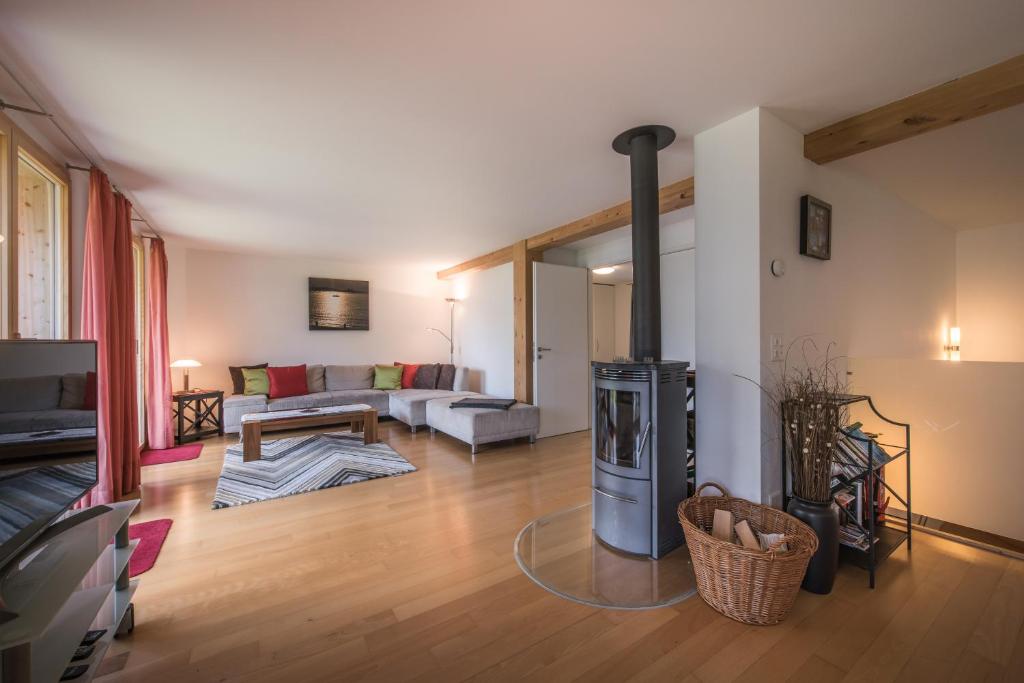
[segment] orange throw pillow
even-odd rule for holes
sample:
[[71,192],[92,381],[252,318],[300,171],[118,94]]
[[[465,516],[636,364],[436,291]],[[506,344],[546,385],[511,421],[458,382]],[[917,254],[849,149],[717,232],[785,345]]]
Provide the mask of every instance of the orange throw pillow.
[[410,364],[395,362],[395,366],[401,366],[402,368],[401,389],[406,389],[413,388],[413,383],[417,371],[420,366],[419,364]]

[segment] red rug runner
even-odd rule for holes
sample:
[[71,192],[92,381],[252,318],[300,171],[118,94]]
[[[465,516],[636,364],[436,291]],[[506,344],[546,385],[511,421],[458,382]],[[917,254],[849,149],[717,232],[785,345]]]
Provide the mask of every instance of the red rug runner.
[[172,519],[159,519],[150,521],[129,525],[129,539],[140,541],[130,560],[130,566],[129,571],[130,577],[134,577],[151,569],[155,563],[172,524]]
[[141,465],[144,466],[191,460],[199,457],[204,444],[200,443],[193,443],[166,449],[154,450],[144,450],[141,455]]

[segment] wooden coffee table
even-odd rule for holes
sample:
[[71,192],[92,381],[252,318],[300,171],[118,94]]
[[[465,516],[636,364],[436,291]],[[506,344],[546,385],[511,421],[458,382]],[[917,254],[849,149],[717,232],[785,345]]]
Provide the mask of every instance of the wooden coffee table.
[[352,433],[362,430],[365,444],[377,443],[378,411],[367,404],[352,404],[352,405],[246,414],[241,417],[242,431],[243,461],[248,462],[261,459],[261,437],[263,432],[331,425],[350,424]]

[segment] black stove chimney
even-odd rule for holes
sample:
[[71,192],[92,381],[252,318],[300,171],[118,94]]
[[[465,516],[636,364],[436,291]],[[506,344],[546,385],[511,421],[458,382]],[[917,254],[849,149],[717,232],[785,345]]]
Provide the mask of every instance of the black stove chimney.
[[661,322],[658,175],[657,152],[672,143],[676,134],[670,127],[659,125],[647,125],[630,129],[617,136],[612,143],[614,151],[630,156],[631,178],[633,277],[631,328],[631,353],[634,361],[661,361]]

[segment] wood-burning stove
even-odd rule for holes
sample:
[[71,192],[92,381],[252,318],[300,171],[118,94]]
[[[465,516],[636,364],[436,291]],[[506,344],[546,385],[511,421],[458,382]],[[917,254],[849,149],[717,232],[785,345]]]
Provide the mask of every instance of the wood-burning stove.
[[633,287],[631,326],[631,361],[593,362],[593,526],[596,537],[613,548],[658,559],[684,542],[676,510],[687,493],[686,452],[686,373],[689,362],[661,360],[660,268],[657,151],[672,143],[676,133],[664,126],[643,126],[626,131],[615,138],[612,148],[630,156],[632,193]]
[[666,361],[648,363],[627,361],[593,363],[594,400],[593,407],[593,522],[595,534],[606,544],[623,551],[660,558],[680,545],[684,536],[675,514],[678,505],[686,496],[686,362]]

